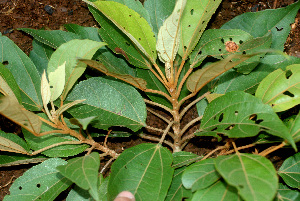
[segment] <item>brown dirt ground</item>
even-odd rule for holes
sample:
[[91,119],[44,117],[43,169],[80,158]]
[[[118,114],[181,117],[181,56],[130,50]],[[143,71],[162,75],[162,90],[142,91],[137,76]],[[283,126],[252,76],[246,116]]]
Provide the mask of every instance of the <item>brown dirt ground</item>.
[[[75,23],[84,26],[97,26],[96,22],[88,11],[86,4],[80,0],[0,0],[0,32],[8,37],[12,40],[28,55],[31,49],[32,38],[17,29],[24,27],[38,29],[42,28],[57,29],[61,29],[64,24],[69,23]],[[210,28],[218,28],[223,24],[236,16],[246,12],[263,10],[266,9],[284,7],[297,1],[295,0],[264,0],[260,1],[254,0],[243,1],[239,0],[224,0],[213,18]],[[12,182],[33,165],[24,165],[24,166],[0,168],[0,201],[5,195],[9,193],[9,188]],[[296,56],[300,57],[300,13],[298,12],[295,23],[291,25],[292,29],[285,46],[285,51],[290,55]],[[216,147],[224,143],[217,143],[213,138],[204,138],[202,139],[194,139],[186,146],[185,151],[193,152],[200,155],[205,154]],[[136,137],[131,138],[127,138],[121,142],[116,139],[110,139],[109,146],[119,152],[123,149],[131,147],[144,141]],[[0,128],[5,131],[20,134],[21,132],[20,128],[4,118],[0,116]],[[147,124],[151,126],[162,128],[166,126],[163,121],[149,114],[147,120]],[[184,118],[183,124],[191,121],[197,114],[196,109],[192,108]],[[280,163],[284,157],[281,153],[272,156],[271,160]],[[52,14],[46,13],[45,6],[49,7],[53,10]],[[191,133],[198,127],[196,126],[187,131]],[[61,197],[56,200],[64,200]]]

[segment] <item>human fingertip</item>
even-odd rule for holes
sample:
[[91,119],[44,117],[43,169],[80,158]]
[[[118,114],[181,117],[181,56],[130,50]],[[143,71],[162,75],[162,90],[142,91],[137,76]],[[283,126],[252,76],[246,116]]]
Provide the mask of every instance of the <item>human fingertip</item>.
[[114,201],[135,201],[135,197],[134,196],[131,192],[127,191],[122,191],[122,192],[118,194],[118,195],[115,199]]

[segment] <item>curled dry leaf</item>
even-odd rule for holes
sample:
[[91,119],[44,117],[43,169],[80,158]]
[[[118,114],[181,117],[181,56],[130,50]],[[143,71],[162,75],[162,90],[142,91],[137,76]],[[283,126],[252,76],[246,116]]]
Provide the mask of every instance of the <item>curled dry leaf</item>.
[[0,150],[2,151],[6,151],[16,153],[28,154],[28,153],[23,147],[16,143],[8,139],[1,136],[0,137]]

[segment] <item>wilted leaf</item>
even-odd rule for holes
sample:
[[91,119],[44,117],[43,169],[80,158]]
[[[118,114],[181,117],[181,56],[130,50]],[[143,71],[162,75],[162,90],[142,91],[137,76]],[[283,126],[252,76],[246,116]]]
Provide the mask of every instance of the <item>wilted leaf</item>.
[[172,155],[170,151],[158,144],[141,144],[125,150],[112,165],[110,178],[108,186],[108,200],[114,199],[118,193],[124,190],[128,190],[134,194],[137,201],[159,201],[164,200],[170,185],[174,171],[171,167],[172,159]]
[[284,162],[278,171],[278,174],[282,177],[286,184],[293,188],[295,188],[300,189],[300,153],[296,153],[295,155],[290,157],[284,161]]
[[212,159],[208,159],[201,161],[197,162],[187,167],[184,172],[182,176],[182,182],[185,188],[190,189],[194,192],[195,191],[206,188],[214,183],[222,177],[218,174],[218,173],[215,167],[214,159],[210,158]]
[[98,181],[98,173],[100,165],[100,158],[98,152],[94,152],[90,154],[82,157],[79,157],[68,160],[68,164],[62,166],[58,166],[57,168],[61,174],[73,182],[81,188],[87,190],[88,190],[95,200],[99,200],[98,197],[99,197],[98,192],[98,185],[97,187]]
[[126,82],[142,90],[148,89],[147,88],[147,82],[144,80],[140,78],[137,78],[127,74],[120,74],[112,72],[109,72],[107,68],[102,64],[96,61],[92,60],[88,60],[80,59],[80,61],[102,72],[109,76],[111,76],[117,78]]
[[279,118],[270,106],[263,103],[258,98],[244,92],[239,91],[235,92],[229,92],[211,102],[206,109],[201,123],[199,131],[194,134],[204,136],[213,136],[218,137],[218,134],[223,134],[231,138],[250,137],[257,135],[260,131],[264,131],[268,133],[285,139],[295,148],[296,147],[292,137],[288,129]]
[[74,117],[82,119],[93,116],[97,117],[93,122],[94,127],[107,130],[110,126],[117,126],[126,127],[134,131],[136,131],[145,125],[146,115],[146,107],[142,97],[136,89],[129,85],[121,82],[100,77],[95,77],[81,82],[77,85],[75,87],[69,95],[67,101],[79,100],[85,98],[86,100],[81,104],[76,107],[69,108],[68,112]]
[[215,183],[207,188],[198,190],[194,193],[192,198],[191,201],[240,201],[241,199],[237,192],[237,190],[233,187],[221,180],[220,180]]
[[39,134],[40,132],[41,127],[42,123],[38,116],[32,112],[29,111],[24,108],[17,102],[9,96],[5,96],[0,98],[0,114],[1,114],[12,121],[21,126],[30,132],[34,134]]
[[5,167],[21,165],[28,164],[36,163],[40,163],[48,159],[42,156],[30,156],[22,154],[16,154],[10,153],[4,154],[6,153],[1,153],[0,158],[0,167]]
[[50,88],[51,93],[51,97],[50,101],[54,101],[62,94],[65,84],[65,72],[66,60],[62,65],[58,66],[54,71],[49,73],[48,75]]
[[20,200],[24,201],[41,200],[46,200],[50,201],[55,199],[60,193],[69,187],[73,183],[61,175],[56,169],[57,166],[66,164],[67,162],[62,159],[58,158],[54,158],[45,161],[42,163],[33,167],[25,172],[23,175],[15,180],[10,188],[10,195],[4,196],[4,201],[13,201]]
[[215,62],[207,66],[202,69],[200,69],[191,74],[186,83],[188,89],[192,92],[196,92],[200,90],[202,88],[208,83],[218,76],[234,67],[253,56],[254,55],[243,55],[233,54],[220,61],[216,62]]
[[[163,24],[160,28],[158,34],[158,36],[156,46],[156,51],[157,49],[159,59],[164,63],[166,63],[166,67],[172,64],[174,60],[177,53],[179,47],[180,25],[180,21],[186,2],[186,0],[178,0],[175,5],[175,7],[171,15],[165,20]],[[169,77],[168,74],[167,77]]]
[[87,1],[85,1],[100,11],[104,15],[128,37],[135,45],[147,57],[154,63],[155,63],[157,57],[155,48],[156,42],[155,36],[150,26],[147,21],[136,12],[134,10],[130,9],[126,6],[117,2],[109,1],[97,1],[92,3]]
[[278,188],[278,178],[275,169],[273,165],[269,160],[264,157],[258,155],[238,153],[238,154],[227,156],[220,156],[215,159],[216,168],[217,170],[229,185],[233,186],[237,189],[240,196],[244,199],[248,201],[256,201],[260,200],[269,201],[273,200]]
[[[83,40],[78,40],[76,39],[63,44],[52,54],[49,62],[47,72],[49,76],[54,73],[59,68],[61,68],[57,73],[64,69],[61,67],[65,62],[65,77],[66,83],[65,81],[64,89],[62,95],[61,95],[64,100],[69,91],[80,76],[82,75],[86,68],[86,64],[77,61],[78,58],[91,59],[96,51],[100,48],[106,44],[102,42],[91,41],[87,39]],[[60,91],[59,89],[62,87],[62,84],[58,83],[57,93],[53,98],[54,99]],[[49,83],[52,84],[56,81],[54,76],[54,80]]]
[[188,0],[185,7],[181,21],[181,26],[182,32],[180,36],[179,54],[183,59],[187,59],[187,57],[194,48],[198,42],[210,19],[218,7],[222,0],[202,0],[201,2]]
[[300,64],[295,64],[286,67],[286,71],[279,69],[271,73],[264,79],[262,81],[258,87],[255,96],[263,100],[263,102],[272,106],[275,112],[279,112],[287,110],[299,104],[300,104]]

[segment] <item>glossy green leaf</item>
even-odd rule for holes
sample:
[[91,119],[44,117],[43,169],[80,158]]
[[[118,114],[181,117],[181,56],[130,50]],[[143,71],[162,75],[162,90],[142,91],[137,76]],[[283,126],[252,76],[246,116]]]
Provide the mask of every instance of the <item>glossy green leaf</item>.
[[184,197],[186,199],[191,197],[192,196],[192,192],[184,187],[182,183],[182,174],[184,170],[187,167],[180,167],[182,168],[175,169],[173,178],[167,195],[165,201],[183,200]]
[[300,153],[296,153],[296,154],[286,159],[278,171],[278,174],[282,177],[286,184],[293,188],[297,188],[300,189]]
[[291,121],[288,125],[288,127],[292,136],[293,136],[293,138],[296,143],[300,141],[300,114],[299,112],[295,119],[291,120]]
[[146,10],[147,10],[149,14],[152,27],[155,34],[157,36],[159,30],[166,18],[171,15],[171,14],[174,9],[174,5],[175,7],[176,0],[159,0],[161,1],[153,0],[148,0],[144,1],[144,6]]
[[[245,42],[250,40],[254,38],[248,33],[244,31],[237,29],[224,30],[220,29],[209,29],[204,32],[202,36],[194,50],[192,52],[190,56],[190,60],[191,66],[195,67],[199,66],[204,59],[208,56],[212,56],[218,59],[224,58],[228,55],[237,52],[241,52],[239,51],[240,45],[241,45]],[[230,43],[228,42],[234,42],[237,46],[237,47],[236,51],[229,52],[230,49],[226,49],[226,43]]]
[[40,75],[45,71],[43,70],[47,70],[49,60],[54,50],[52,47],[48,46],[45,44],[40,42],[36,39],[34,39],[32,43],[32,51],[31,51],[29,56],[32,61],[35,65]]
[[106,44],[102,42],[93,41],[86,39],[84,40],[73,40],[66,43],[60,46],[52,55],[49,62],[47,71],[49,75],[61,66],[66,61],[65,68],[65,78],[66,82],[64,90],[62,94],[62,98],[65,99],[69,91],[80,76],[82,75],[86,68],[86,64],[79,62],[78,64],[77,59],[80,58],[87,59],[91,59],[96,51],[100,48]]
[[203,157],[198,155],[190,152],[181,151],[179,152],[174,152],[173,155],[173,160],[172,167],[177,168],[181,167],[186,166],[196,161],[201,159]]
[[79,126],[83,128],[83,130],[86,130],[88,125],[92,123],[92,121],[97,117],[95,116],[90,116],[92,117],[88,117],[83,119],[73,118],[69,120],[70,122],[71,123],[75,125]]
[[256,201],[260,200],[269,201],[273,200],[278,188],[278,178],[275,169],[273,165],[269,160],[264,157],[258,155],[250,154],[239,153],[234,155],[226,156],[220,156],[215,159],[215,163],[217,171],[218,171],[228,184],[236,188],[237,188],[239,194],[244,200],[251,201]]
[[5,62],[9,63],[5,66],[10,70],[20,89],[22,99],[22,103],[27,109],[34,110],[40,110],[42,107],[42,102],[40,92],[40,82],[41,78],[33,62],[29,59],[27,55],[23,52],[9,39],[5,36],[0,36],[0,61],[1,63]]
[[218,134],[223,134],[231,138],[250,137],[257,135],[260,131],[264,131],[270,134],[286,139],[295,148],[295,144],[288,129],[269,105],[264,104],[258,98],[246,93],[239,91],[235,92],[229,92],[211,102],[206,109],[199,129],[196,135],[203,136],[213,136],[218,137]]
[[67,29],[66,30],[80,36],[81,39],[87,39],[99,42],[103,42],[100,37],[98,32],[99,28],[93,27],[86,27],[75,24],[66,24],[63,26]]
[[257,12],[253,12],[245,13],[236,17],[222,26],[222,29],[241,29],[249,33],[254,37],[262,37],[271,30],[272,36],[272,42],[271,49],[277,49],[283,52],[284,48],[284,45],[291,29],[290,25],[294,22],[295,17],[300,7],[300,1],[290,5],[284,8],[272,9]]
[[67,32],[59,30],[50,30],[52,31],[46,30],[38,30],[26,28],[22,28],[18,29],[21,30],[32,36],[37,40],[42,43],[47,45],[48,46],[53,48],[56,49],[61,45],[71,40],[76,39],[81,39],[79,35],[69,32]]
[[224,181],[220,180],[215,183],[207,188],[198,190],[194,193],[192,198],[191,201],[236,201],[240,201],[241,199],[238,194],[236,189],[233,187],[225,183]]
[[[35,136],[31,133],[23,129],[24,138],[32,149],[35,150],[35,151],[46,147],[57,143],[64,143],[62,142],[72,143],[73,140],[74,142],[78,144],[67,144],[54,147],[43,152],[41,153],[49,157],[64,157],[76,155],[86,150],[89,146],[84,144],[80,144],[78,140],[76,138],[66,134],[59,134],[55,133],[41,136]],[[44,123],[42,125],[41,132],[51,131],[54,129],[53,128]],[[41,117],[46,118],[46,114]]]
[[208,159],[198,162],[197,162],[187,167],[184,172],[182,176],[182,182],[185,188],[190,189],[194,192],[195,191],[206,188],[216,182],[221,177],[215,168],[215,164],[214,159],[210,158],[212,159]]
[[[119,30],[123,32],[146,57],[150,59],[153,64],[156,60],[156,47],[155,49],[156,41],[155,36],[150,26],[146,20],[133,10],[124,5],[117,2],[109,1],[97,1],[93,3],[88,3],[97,9],[111,21],[114,25],[118,27]],[[121,10],[123,12],[118,12]]]
[[15,134],[10,133],[6,133],[0,130],[0,150],[2,151],[6,151],[16,153],[20,153],[27,154],[29,150],[29,148],[25,141],[17,135]]
[[178,52],[181,57],[185,60],[197,44],[209,21],[221,2],[221,0],[202,0],[200,3],[196,1],[187,1],[186,5],[181,21],[181,26],[182,32],[180,38],[180,43]]
[[272,106],[275,112],[285,111],[299,104],[300,104],[300,64],[293,64],[295,65],[287,66],[285,71],[279,69],[271,73],[265,78],[262,81],[258,87],[255,96],[261,99],[264,103]]
[[111,200],[115,198],[119,192],[127,190],[133,193],[137,201],[143,200],[144,201],[160,201],[165,199],[168,190],[172,179],[174,170],[171,167],[172,159],[172,155],[169,150],[158,144],[141,144],[125,150],[112,165],[110,179],[108,185],[108,200]]
[[231,69],[234,67],[250,58],[253,55],[243,55],[233,54],[220,61],[216,62],[215,62],[203,68],[198,70],[191,74],[187,80],[186,84],[189,91],[194,92],[196,92],[203,88],[204,86],[218,76]]
[[30,156],[22,154],[12,153],[7,153],[9,152],[4,153],[2,152],[0,156],[0,167],[5,167],[21,165],[35,163],[40,163],[48,159],[43,156]]
[[15,180],[10,189],[10,195],[5,196],[4,201],[13,201],[20,200],[24,201],[41,200],[46,200],[50,201],[55,199],[60,193],[69,187],[73,183],[61,175],[56,169],[57,166],[62,165],[67,163],[62,159],[58,158],[54,158],[45,161],[42,163],[33,167],[25,172],[22,176]]
[[107,129],[112,126],[116,126],[127,127],[134,131],[138,130],[145,125],[146,115],[146,107],[143,99],[136,89],[129,85],[114,80],[96,77],[81,82],[77,85],[75,87],[69,95],[67,101],[86,99],[83,103],[68,110],[75,118],[85,118],[93,116],[97,117],[94,121],[93,126],[102,129]]
[[66,199],[66,201],[94,201],[94,200],[91,196],[88,191],[81,188],[76,185],[75,184],[74,188],[72,188],[68,195]]
[[274,200],[275,201],[293,201],[300,200],[300,195],[299,191],[295,190],[293,190],[284,185],[280,183],[279,182],[279,186],[276,197]]
[[21,104],[22,103],[20,91],[19,87],[15,80],[13,76],[7,68],[5,68],[5,66],[0,63],[0,93],[7,96],[14,97],[14,99]]
[[95,200],[99,200],[98,189],[97,185],[98,183],[98,173],[100,165],[100,160],[99,153],[95,152],[92,152],[91,154],[83,156],[84,157],[78,157],[68,160],[68,164],[62,166],[58,166],[57,168],[61,174],[73,182],[81,188],[85,190],[88,190],[89,192]]

